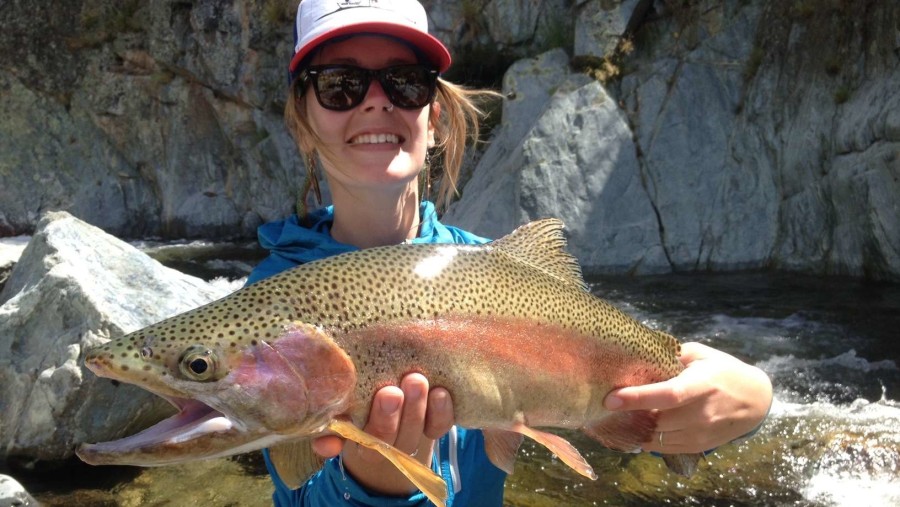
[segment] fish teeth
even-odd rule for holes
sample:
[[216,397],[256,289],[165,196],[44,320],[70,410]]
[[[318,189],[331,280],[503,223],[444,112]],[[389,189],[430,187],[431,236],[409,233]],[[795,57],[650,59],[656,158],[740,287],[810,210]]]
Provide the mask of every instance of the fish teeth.
[[386,134],[383,133],[379,134],[363,134],[358,136],[351,140],[351,144],[383,144],[387,143],[394,144],[399,144],[399,136],[392,134]]

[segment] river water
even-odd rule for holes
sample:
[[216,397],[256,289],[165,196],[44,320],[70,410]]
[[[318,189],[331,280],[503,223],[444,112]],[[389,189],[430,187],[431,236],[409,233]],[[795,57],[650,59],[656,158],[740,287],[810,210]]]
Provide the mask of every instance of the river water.
[[[748,274],[680,275],[634,278],[596,278],[591,281],[594,292],[651,327],[662,329],[686,341],[699,341],[731,353],[764,369],[773,379],[776,394],[769,418],[754,439],[715,450],[690,480],[669,474],[659,459],[646,455],[630,455],[611,452],[575,432],[565,433],[593,466],[600,478],[592,482],[575,474],[543,449],[526,442],[520,452],[515,472],[507,482],[506,505],[519,507],[676,505],[829,506],[839,505],[900,506],[900,285],[868,283],[844,278],[821,278],[789,274],[752,273]],[[48,505],[124,506],[201,505],[209,506],[270,505],[271,486],[257,457],[247,456],[236,460],[221,460],[153,469],[90,467],[73,463],[51,473],[17,477],[38,499]],[[234,265],[207,258],[200,270],[183,260],[168,258],[171,264],[205,274],[245,270],[252,261],[243,253]]]

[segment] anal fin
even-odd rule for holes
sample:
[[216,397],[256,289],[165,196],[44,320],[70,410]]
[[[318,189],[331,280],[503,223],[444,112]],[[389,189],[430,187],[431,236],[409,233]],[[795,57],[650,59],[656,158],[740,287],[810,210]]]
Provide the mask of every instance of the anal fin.
[[341,436],[358,444],[376,451],[386,458],[395,466],[438,507],[445,507],[447,496],[447,486],[441,477],[435,474],[432,470],[411,457],[379,439],[368,434],[347,421],[339,420],[334,420],[327,426],[330,430]]
[[636,453],[641,451],[643,443],[650,441],[656,428],[658,414],[648,411],[626,411],[624,412],[613,412],[600,420],[584,426],[581,430],[590,437],[608,448],[622,452]]
[[548,449],[556,455],[567,465],[580,474],[592,480],[598,479],[591,466],[586,461],[576,448],[563,438],[556,435],[531,428],[522,423],[518,422],[513,424],[510,430],[528,437],[534,440]]
[[693,454],[663,454],[662,458],[670,471],[689,478],[696,470],[700,461],[706,457],[703,453],[697,453]]
[[519,447],[524,437],[521,433],[497,429],[484,428],[482,431],[485,441],[485,450],[488,457],[492,464],[509,475],[513,473],[516,456]]

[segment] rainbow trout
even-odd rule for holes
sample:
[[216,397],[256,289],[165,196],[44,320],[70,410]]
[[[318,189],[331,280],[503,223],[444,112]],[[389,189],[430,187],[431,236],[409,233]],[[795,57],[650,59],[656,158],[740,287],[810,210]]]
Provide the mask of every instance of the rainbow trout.
[[[655,414],[647,411],[609,412],[602,407],[605,396],[614,388],[658,382],[676,376],[683,368],[678,358],[680,345],[672,336],[646,327],[590,293],[575,259],[566,253],[561,221],[549,219],[524,225],[506,237],[482,246],[434,244],[389,246],[353,252],[302,265],[242,289],[226,297],[87,351],[84,364],[97,375],[140,386],[171,401],[179,413],[133,436],[116,441],[82,445],[77,453],[87,463],[153,466],[231,455],[333,432],[383,453],[435,503],[443,506],[447,487],[437,475],[405,454],[359,430],[367,417],[374,392],[412,372],[422,372],[433,386],[443,386],[451,393],[457,425],[484,430],[486,453],[495,465],[511,474],[518,446],[524,434],[545,446],[581,475],[594,479],[596,475],[577,450],[561,437],[537,428],[577,428],[609,448],[635,453],[655,432]],[[664,455],[670,468],[686,475],[694,470],[698,455]],[[280,458],[287,483],[299,484],[303,478]]]

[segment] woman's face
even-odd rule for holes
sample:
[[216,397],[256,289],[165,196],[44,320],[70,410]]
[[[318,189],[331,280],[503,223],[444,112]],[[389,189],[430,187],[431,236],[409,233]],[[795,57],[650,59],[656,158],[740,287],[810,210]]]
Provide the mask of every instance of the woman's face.
[[[373,80],[362,103],[348,111],[334,111],[322,108],[310,87],[304,95],[306,108],[310,124],[325,146],[317,147],[333,194],[341,192],[393,192],[414,188],[417,175],[424,164],[427,148],[434,145],[434,131],[429,121],[429,106],[414,110],[402,109],[392,105],[377,80]],[[418,63],[413,50],[401,43],[387,38],[375,36],[356,36],[343,41],[325,45],[313,61],[313,65],[347,64],[375,70],[394,65]]]

